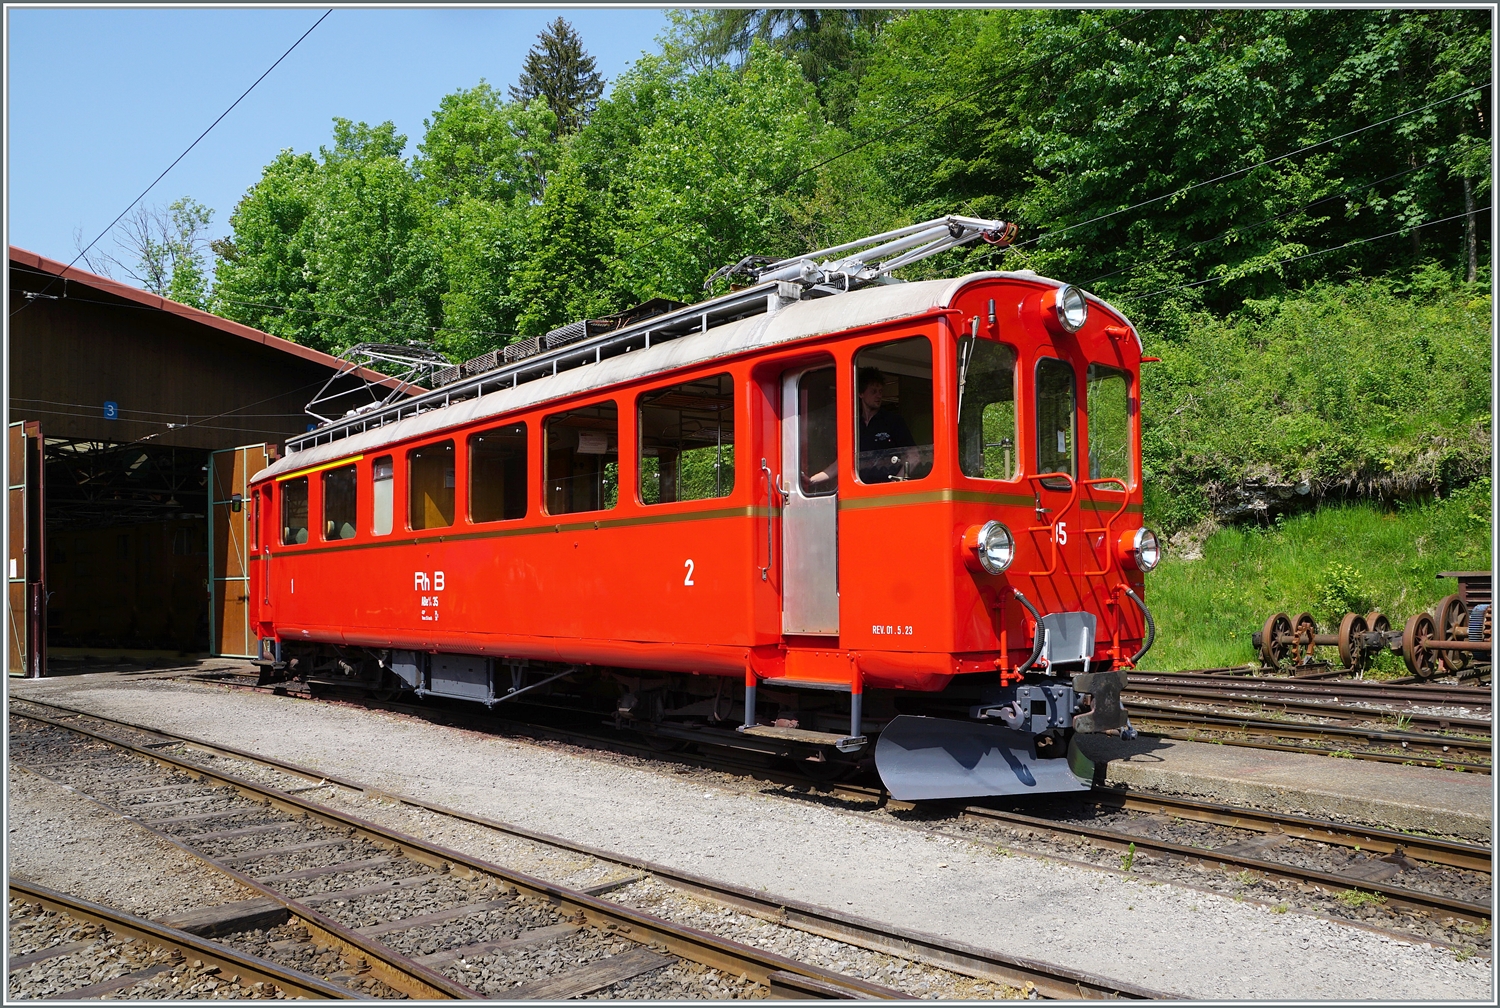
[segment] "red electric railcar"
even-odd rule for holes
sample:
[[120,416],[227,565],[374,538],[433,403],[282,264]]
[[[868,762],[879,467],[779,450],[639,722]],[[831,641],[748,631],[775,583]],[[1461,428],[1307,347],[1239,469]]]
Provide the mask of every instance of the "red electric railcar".
[[761,749],[831,772],[870,752],[889,790],[903,799],[1086,789],[1092,772],[1071,740],[1075,731],[1131,732],[1119,698],[1125,674],[1151,642],[1141,574],[1156,563],[1156,538],[1141,526],[1138,336],[1122,313],[1076,288],[1026,272],[972,274],[955,280],[880,282],[890,267],[870,259],[985,237],[1002,242],[1014,230],[1002,222],[950,218],[866,240],[883,244],[859,257],[789,260],[762,268],[753,286],[595,335],[576,323],[501,366],[401,402],[375,405],[312,430],[252,481],[253,615],[267,675],[500,703],[514,699],[591,709],[661,738]]

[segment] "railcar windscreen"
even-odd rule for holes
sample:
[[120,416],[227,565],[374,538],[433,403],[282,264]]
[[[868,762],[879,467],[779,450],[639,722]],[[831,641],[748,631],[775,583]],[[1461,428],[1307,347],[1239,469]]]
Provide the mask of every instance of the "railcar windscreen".
[[388,455],[374,459],[372,466],[373,492],[372,496],[373,512],[372,534],[379,536],[387,535],[392,531],[394,515],[394,470],[393,457]]
[[303,544],[308,541],[308,477],[284,480],[280,485],[282,505],[282,532],[281,541],[283,545]]
[[801,490],[806,496],[823,496],[836,493],[838,486],[836,421],[836,383],[835,370],[832,366],[805,372],[798,380],[799,450],[799,474]]
[[933,466],[932,344],[923,336],[866,347],[855,356],[855,428],[858,432],[856,475],[861,483],[877,484],[921,479],[930,473]]
[[958,422],[958,435],[961,469],[966,476],[995,480],[1014,480],[1019,474],[1019,455],[1016,442],[1017,418],[1015,377],[1017,354],[1011,346],[978,337],[973,344],[966,373]]
[[617,504],[619,483],[618,446],[618,413],[616,403],[611,400],[548,416],[545,421],[546,510],[551,515],[611,509]]
[[527,512],[527,481],[528,461],[526,424],[520,423],[484,431],[469,438],[469,501],[470,521],[486,522],[524,518]]
[[357,468],[354,464],[325,471],[322,475],[323,499],[323,540],[330,541],[353,538],[356,531],[356,506]]
[[639,459],[639,490],[641,503],[648,505],[726,497],[734,488],[734,385],[732,376],[726,373],[643,394],[638,401]]
[[1053,358],[1041,358],[1036,365],[1037,473],[1064,473],[1077,478],[1073,448],[1076,441],[1076,386],[1073,368],[1068,362]]
[[454,442],[450,439],[408,451],[409,527],[414,530],[445,527],[454,524],[455,472]]
[[1088,368],[1086,398],[1089,472],[1090,478],[1117,477],[1129,483],[1132,479],[1130,444],[1130,380],[1128,374],[1120,370],[1092,363]]

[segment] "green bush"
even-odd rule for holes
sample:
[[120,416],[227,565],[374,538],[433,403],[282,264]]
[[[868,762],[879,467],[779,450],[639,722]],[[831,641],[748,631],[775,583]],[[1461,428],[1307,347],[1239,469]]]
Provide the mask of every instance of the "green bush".
[[1163,363],[1146,365],[1142,379],[1143,463],[1149,521],[1168,532],[1190,525],[1211,512],[1232,513],[1240,487],[1306,485],[1306,496],[1290,495],[1285,507],[1300,509],[1326,499],[1409,500],[1465,485],[1490,471],[1490,296],[1479,286],[1458,283],[1430,269],[1401,292],[1384,280],[1322,286],[1278,300],[1246,303],[1244,310],[1224,320],[1204,315],[1175,322],[1173,331],[1150,339],[1146,349]]

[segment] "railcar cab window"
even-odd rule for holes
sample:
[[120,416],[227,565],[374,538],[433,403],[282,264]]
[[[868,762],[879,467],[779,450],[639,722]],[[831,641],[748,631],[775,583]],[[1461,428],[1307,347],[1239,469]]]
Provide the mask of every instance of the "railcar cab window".
[[326,542],[353,538],[356,532],[357,468],[353,464],[325,471],[322,475],[323,503],[322,511],[323,533],[322,537]]
[[734,386],[732,376],[727,373],[644,394],[638,399],[639,461],[639,492],[641,502],[647,505],[718,498],[730,495],[734,485]]
[[824,496],[836,493],[838,486],[836,395],[836,371],[831,366],[805,372],[798,379],[797,399],[799,476],[801,491],[805,496]]
[[520,423],[491,429],[471,436],[468,440],[469,454],[469,502],[470,520],[477,523],[524,518],[527,512],[527,425]]
[[[1129,376],[1126,372],[1098,364],[1090,364],[1087,371],[1086,409],[1087,417],[1089,478],[1116,477],[1129,484],[1132,480],[1130,444],[1130,419],[1132,411]],[[1105,489],[1121,489],[1113,484],[1104,484]]]
[[962,370],[959,398],[958,436],[961,470],[967,477],[995,480],[1015,480],[1019,474],[1019,454],[1017,448],[1016,351],[1010,346],[981,338],[966,337],[971,343],[961,343],[960,366]]
[[616,505],[618,496],[618,422],[617,407],[614,401],[607,401],[548,416],[545,421],[545,453],[546,509],[549,514],[562,514],[611,509]]
[[933,465],[932,345],[926,337],[915,337],[864,348],[855,357],[855,428],[857,432],[856,478],[863,484],[881,484],[921,479],[931,472]]
[[281,483],[282,517],[282,530],[281,541],[283,545],[305,544],[309,538],[308,507],[308,478],[304,477],[286,480]]
[[[1064,473],[1077,479],[1077,472],[1074,455],[1076,436],[1076,383],[1073,368],[1068,362],[1053,358],[1041,358],[1036,366],[1037,473]],[[1066,489],[1066,480],[1042,481],[1051,488]]]
[[455,473],[454,443],[452,439],[408,451],[409,527],[414,530],[448,527],[454,521]]
[[372,464],[373,491],[372,495],[373,513],[372,534],[379,536],[387,535],[392,531],[394,514],[394,471],[393,456],[387,455],[375,459]]

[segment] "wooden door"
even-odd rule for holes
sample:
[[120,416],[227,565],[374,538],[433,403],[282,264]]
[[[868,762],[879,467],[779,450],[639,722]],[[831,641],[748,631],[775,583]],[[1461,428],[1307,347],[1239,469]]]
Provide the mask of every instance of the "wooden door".
[[46,605],[44,539],[43,444],[39,422],[13,422],[8,429],[8,484],[7,507],[8,533],[6,623],[8,674],[40,678],[46,671]]
[[249,479],[270,463],[267,445],[258,444],[213,452],[210,457],[209,500],[210,579],[211,589],[210,624],[210,649],[215,656],[257,657],[257,644],[249,620],[250,564],[251,543]]

